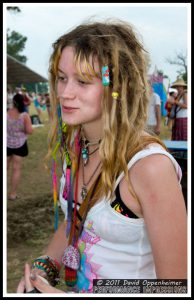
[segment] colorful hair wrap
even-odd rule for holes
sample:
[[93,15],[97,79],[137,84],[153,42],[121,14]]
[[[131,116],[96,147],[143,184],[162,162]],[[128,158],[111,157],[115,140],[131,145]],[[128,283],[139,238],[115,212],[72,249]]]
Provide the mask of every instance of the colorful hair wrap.
[[[68,191],[67,197],[68,201],[67,218],[67,223],[66,234],[68,237],[71,229],[72,221],[73,204],[74,194],[74,186],[75,176],[78,169],[78,164],[80,152],[80,146],[79,137],[79,133],[78,133],[75,138],[75,146],[76,158],[72,160],[70,172],[69,171],[67,172],[68,167],[67,166],[66,172],[66,176],[69,176],[70,178],[71,179],[67,178],[66,184],[67,182],[67,193]],[[68,185],[69,181],[70,183],[68,187]]]
[[56,165],[56,156],[57,152],[60,147],[62,143],[62,123],[61,110],[60,103],[57,107],[58,123],[58,140],[53,151],[52,152],[52,159],[53,157],[52,164],[52,179],[53,191],[54,209],[54,230],[56,231],[58,228],[58,205],[57,188],[57,184]]
[[110,82],[109,71],[109,67],[107,66],[103,66],[102,69],[102,82],[103,86],[109,86]]
[[54,230],[56,231],[58,228],[58,206],[57,199],[58,201],[57,192],[57,184],[56,167],[56,161],[57,160],[53,159],[52,168],[52,174],[53,188],[53,192],[54,208]]

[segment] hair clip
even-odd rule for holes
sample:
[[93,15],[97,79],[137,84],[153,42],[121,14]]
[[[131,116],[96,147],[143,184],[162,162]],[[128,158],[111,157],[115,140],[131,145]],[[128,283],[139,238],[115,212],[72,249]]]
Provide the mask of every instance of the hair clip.
[[117,92],[112,92],[112,96],[114,100],[118,100],[116,99],[119,97],[119,93]]
[[102,82],[103,86],[108,86],[110,82],[109,71],[109,67],[107,66],[103,66],[102,69]]

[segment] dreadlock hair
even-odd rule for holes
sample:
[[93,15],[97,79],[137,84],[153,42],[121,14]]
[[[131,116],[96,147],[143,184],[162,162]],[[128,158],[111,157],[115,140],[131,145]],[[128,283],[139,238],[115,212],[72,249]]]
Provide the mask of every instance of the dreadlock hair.
[[[102,22],[89,22],[81,24],[74,29],[60,37],[53,45],[53,52],[51,56],[49,69],[50,75],[50,90],[52,113],[52,124],[50,134],[49,146],[50,152],[56,142],[57,136],[57,117],[56,108],[59,103],[56,91],[58,65],[61,54],[64,48],[71,45],[75,50],[75,64],[78,74],[83,78],[88,79],[92,76],[99,76],[94,69],[94,59],[97,58],[100,69],[105,65],[109,65],[110,75],[110,86],[104,86],[104,91],[102,99],[103,129],[103,135],[99,150],[102,163],[101,188],[101,194],[106,195],[113,195],[114,184],[118,175],[123,171],[129,184],[129,189],[135,197],[136,197],[129,180],[127,164],[134,154],[147,145],[152,142],[157,142],[165,147],[158,137],[147,135],[144,130],[146,125],[148,106],[149,101],[147,75],[148,55],[138,38],[133,26],[128,23],[115,19]],[[79,128],[76,126],[67,126],[66,138],[67,148],[71,153],[71,141],[75,132]],[[118,92],[119,96],[118,100],[113,100],[111,97],[112,90]],[[90,62],[92,57],[92,64]]]

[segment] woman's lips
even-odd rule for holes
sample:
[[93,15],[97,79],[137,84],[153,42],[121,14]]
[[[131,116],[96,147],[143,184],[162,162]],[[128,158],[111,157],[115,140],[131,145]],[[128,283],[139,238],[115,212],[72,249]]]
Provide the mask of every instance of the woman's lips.
[[73,112],[79,108],[65,106],[62,106],[62,111],[65,112]]

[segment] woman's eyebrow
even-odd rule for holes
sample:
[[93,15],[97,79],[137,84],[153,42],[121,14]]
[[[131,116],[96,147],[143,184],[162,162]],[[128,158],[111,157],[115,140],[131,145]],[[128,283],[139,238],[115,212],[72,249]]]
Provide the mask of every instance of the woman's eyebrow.
[[[57,71],[64,74],[65,76],[66,73],[59,68],[58,67]],[[75,76],[80,75],[78,73],[74,72],[73,75]],[[85,75],[85,73],[82,74]]]
[[59,68],[58,67],[58,72],[60,72],[64,74],[66,74]]
[[[66,73],[59,68],[58,67],[58,72],[63,73],[65,76]],[[82,76],[86,76],[84,77],[88,76],[88,74],[84,72],[83,71]],[[78,76],[79,78],[80,74],[76,73],[74,73],[74,76]],[[95,77],[94,75],[90,74],[90,75],[92,78]],[[97,72],[97,75],[100,76],[100,72]]]

